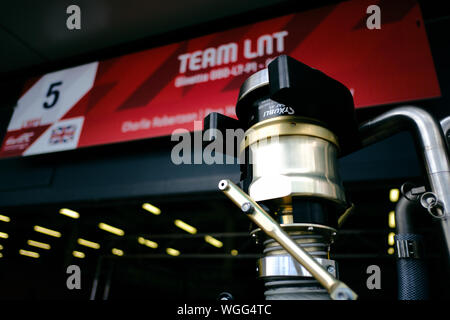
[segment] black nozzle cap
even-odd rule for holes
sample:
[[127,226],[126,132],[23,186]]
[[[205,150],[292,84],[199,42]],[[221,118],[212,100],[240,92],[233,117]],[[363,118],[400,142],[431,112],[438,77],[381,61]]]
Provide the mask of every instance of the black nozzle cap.
[[295,115],[318,120],[324,124],[337,136],[341,149],[341,156],[349,153],[359,148],[361,144],[358,138],[358,125],[355,116],[353,97],[350,91],[346,86],[316,69],[310,67],[286,55],[282,55],[273,60],[268,66],[269,82],[269,93],[270,99],[291,107],[295,110]]

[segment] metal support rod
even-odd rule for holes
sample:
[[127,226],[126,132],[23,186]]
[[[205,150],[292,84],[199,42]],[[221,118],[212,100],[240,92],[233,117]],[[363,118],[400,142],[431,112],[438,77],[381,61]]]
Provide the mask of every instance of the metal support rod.
[[334,277],[324,268],[309,254],[296,243],[278,224],[275,220],[271,218],[269,214],[264,211],[259,205],[237,186],[229,180],[223,180],[219,182],[219,189],[225,193],[243,212],[269,236],[279,243],[292,257],[308,270],[326,289],[329,293],[331,298],[335,300],[356,300],[358,295],[342,282],[338,280]]
[[100,274],[101,274],[102,262],[102,257],[100,256],[97,263],[96,270],[93,282],[91,291],[90,300],[95,300],[99,282]]
[[420,108],[413,106],[405,106],[390,110],[371,120],[361,125],[359,129],[362,142],[364,146],[380,141],[401,131],[409,129],[413,131],[420,148],[429,183],[433,193],[436,195],[440,203],[439,213],[441,226],[449,259],[450,259],[450,166],[446,143],[441,126],[428,112]]
[[106,283],[105,283],[103,295],[103,300],[108,300],[110,291],[112,276],[114,268],[114,262],[111,261],[109,267],[107,275]]

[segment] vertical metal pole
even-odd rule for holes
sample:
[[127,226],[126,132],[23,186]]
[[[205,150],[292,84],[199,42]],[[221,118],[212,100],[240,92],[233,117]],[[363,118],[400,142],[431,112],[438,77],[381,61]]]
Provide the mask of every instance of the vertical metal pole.
[[103,296],[103,300],[108,300],[109,296],[110,289],[112,276],[114,267],[114,263],[112,261],[109,267],[106,281],[104,288]]
[[98,261],[95,274],[91,291],[90,300],[95,300],[96,294],[97,291],[100,274],[102,263],[102,256],[100,256]]

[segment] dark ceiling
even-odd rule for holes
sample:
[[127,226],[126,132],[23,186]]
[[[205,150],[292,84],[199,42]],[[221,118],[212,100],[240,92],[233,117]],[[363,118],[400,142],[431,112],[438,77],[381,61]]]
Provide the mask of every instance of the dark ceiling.
[[[232,0],[193,0],[185,1],[181,0],[153,1],[131,0],[126,1],[114,0],[48,0],[42,1],[26,0],[2,1],[0,13],[0,75],[16,75],[27,76],[31,74],[45,72],[51,69],[59,69],[71,64],[78,64],[109,56],[116,56],[123,53],[190,38],[276,16],[341,2],[336,0],[297,1],[287,0],[250,0],[246,1]],[[419,1],[421,6],[425,22],[448,18],[449,11],[444,4]],[[81,8],[81,30],[69,30],[66,26],[66,21],[69,15],[66,11],[68,6],[75,4]],[[380,6],[383,0],[376,1]]]
[[[8,72],[58,60],[62,60],[75,56],[166,33],[224,18],[284,2],[283,0],[253,0],[249,1],[229,0],[192,0],[188,1],[180,0],[152,1],[130,0],[126,1],[114,0],[98,0],[94,1],[84,0],[47,0],[43,1],[27,0],[2,1],[0,15],[0,72]],[[81,10],[81,30],[69,30],[66,26],[66,21],[69,16],[66,12],[67,6],[77,4]]]

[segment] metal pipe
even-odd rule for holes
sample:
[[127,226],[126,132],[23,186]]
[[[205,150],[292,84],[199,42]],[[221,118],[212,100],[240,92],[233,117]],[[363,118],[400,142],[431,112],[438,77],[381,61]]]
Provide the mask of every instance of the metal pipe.
[[426,111],[420,108],[413,106],[403,106],[386,112],[379,116],[362,124],[359,129],[362,143],[366,146],[382,140],[404,130],[412,130],[420,147],[420,153],[422,154],[424,165],[432,192],[436,194],[441,206],[440,210],[440,221],[447,251],[450,259],[450,167],[446,144],[440,124]]
[[280,227],[277,222],[268,215],[259,205],[237,186],[229,180],[221,180],[219,183],[219,188],[227,196],[257,225],[268,235],[276,241],[297,261],[303,266],[326,288],[329,293],[331,298],[335,300],[357,300],[357,295],[342,282],[338,280],[333,276],[308,253],[302,248]]
[[442,128],[444,135],[445,137],[446,133],[450,130],[450,116],[447,116],[447,117],[440,120],[440,124]]
[[447,117],[440,120],[440,124],[442,128],[447,145],[448,150],[450,153],[450,116],[447,116]]

